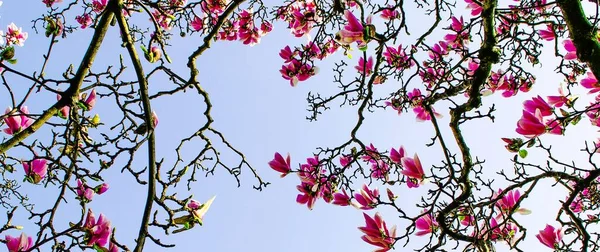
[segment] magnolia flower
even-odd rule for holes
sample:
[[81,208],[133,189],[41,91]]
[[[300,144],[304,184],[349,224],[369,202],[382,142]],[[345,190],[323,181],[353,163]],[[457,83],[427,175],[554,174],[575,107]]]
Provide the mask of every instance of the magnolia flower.
[[568,40],[563,41],[564,48],[567,50],[567,54],[565,54],[564,59],[569,60],[573,60],[577,59],[577,55],[576,48],[573,43],[570,39],[566,39]]
[[419,187],[419,183],[423,182],[424,177],[424,173],[419,157],[415,152],[414,158],[406,157],[402,157],[401,161],[403,169],[401,173],[408,177],[407,184],[409,188],[415,187]]
[[26,175],[26,180],[30,182],[31,183],[36,184],[38,183],[46,176],[47,172],[47,160],[43,159],[34,159],[33,161],[29,162],[22,162],[23,167]]
[[359,227],[359,230],[365,234],[361,238],[366,242],[370,244],[381,248],[375,251],[382,252],[389,251],[392,247],[395,241],[396,231],[396,226],[392,226],[391,232],[389,231],[385,222],[377,212],[373,218],[365,213],[363,213],[365,219],[366,225],[365,227]]
[[13,237],[9,235],[5,235],[6,245],[9,252],[18,252],[27,251],[33,246],[34,242],[32,237],[29,237],[23,233],[18,237]]
[[358,64],[358,66],[355,66],[355,68],[360,74],[364,74],[366,76],[372,75],[371,74],[373,70],[373,58],[371,57],[367,58],[369,59],[365,61],[366,60],[362,57],[360,57]]
[[96,244],[101,247],[105,246],[108,242],[110,237],[111,231],[111,225],[109,220],[101,213],[97,221],[91,209],[89,209],[84,224],[83,229],[86,233],[85,239],[87,246],[92,246]]
[[546,225],[545,229],[541,230],[540,231],[536,236],[541,243],[552,249],[557,249],[558,245],[562,240],[563,233],[562,232],[561,228],[556,229],[552,226],[550,225]]
[[291,170],[290,164],[290,162],[291,164],[289,152],[285,160],[282,156],[282,155],[277,152],[276,152],[274,156],[274,159],[268,163],[270,167],[274,170],[279,172],[282,173],[281,176],[282,178],[289,174]]
[[542,39],[549,41],[553,41],[556,36],[554,32],[553,25],[554,24],[547,24],[545,31],[544,29],[542,29],[538,30],[538,33]]
[[[500,200],[496,201],[496,206],[500,209],[501,213],[501,215],[504,214],[508,214],[512,212],[512,211],[517,212],[521,214],[529,214],[530,210],[523,208],[515,208],[516,205],[519,201],[521,197],[520,191],[518,190],[512,190],[514,191],[510,191],[503,196]],[[503,192],[500,188],[497,195],[501,194]]]
[[203,20],[199,17],[195,16],[191,23],[190,24],[192,27],[194,31],[201,31],[203,28]]
[[83,29],[84,29],[91,25],[93,21],[91,17],[88,13],[86,13],[81,16],[76,16],[76,21],[80,24],[80,28]]
[[417,236],[422,236],[437,231],[438,226],[439,226],[437,222],[432,218],[431,214],[427,214],[422,216],[415,221],[415,225],[418,230],[421,230],[416,233]]
[[90,188],[79,179],[77,181],[77,188],[76,190],[78,198],[77,196],[77,198],[86,203],[91,201],[94,195],[94,190]]
[[[7,134],[12,135],[18,133],[31,125],[34,121],[27,116],[29,113],[27,106],[20,107],[20,115],[10,115],[4,118],[4,123],[9,127],[3,130]],[[6,109],[5,113],[8,114],[13,110],[10,107]]]
[[109,189],[109,185],[106,183],[104,183],[94,188],[94,191],[99,195],[103,194],[104,193]]
[[84,93],[80,94],[80,101],[83,106],[82,106],[85,110],[89,111],[92,110],[95,105],[97,97],[97,94],[95,89],[92,89],[92,90],[89,95],[88,95]]
[[364,28],[362,24],[356,17],[353,13],[346,9],[344,15],[348,22],[348,24],[344,26],[344,28],[338,32],[335,36],[335,40],[339,43],[343,45],[349,45],[354,42],[358,42],[360,47],[365,47],[366,43],[364,39]]
[[181,228],[173,231],[173,233],[178,233],[193,228],[197,222],[201,226],[203,223],[203,217],[209,209],[216,196],[213,197],[203,204],[193,199],[191,199],[186,203],[185,208],[189,213],[186,215],[176,218],[173,220],[175,224],[181,224],[184,226]]
[[390,154],[390,159],[394,162],[399,164],[401,163],[401,159],[406,155],[405,150],[403,146],[400,146],[397,150],[393,148],[391,149]]
[[28,37],[28,33],[22,31],[22,28],[18,28],[14,23],[12,23],[7,27],[6,36],[6,42],[8,46],[13,45],[23,46],[25,41]]
[[356,200],[356,201],[353,205],[358,208],[363,210],[367,210],[374,209],[377,205],[379,202],[379,193],[378,189],[372,189],[374,190],[369,189],[367,185],[365,184],[361,187],[360,193],[355,193],[354,196]]
[[342,193],[339,192],[334,194],[333,196],[333,200],[332,204],[342,206],[347,206],[351,204],[350,198],[349,196],[344,189],[342,189]]
[[530,111],[523,110],[523,114],[521,119],[517,123],[517,127],[516,132],[528,138],[533,138],[543,134],[546,130],[546,125],[544,125],[541,112],[538,108],[534,113],[528,112]]

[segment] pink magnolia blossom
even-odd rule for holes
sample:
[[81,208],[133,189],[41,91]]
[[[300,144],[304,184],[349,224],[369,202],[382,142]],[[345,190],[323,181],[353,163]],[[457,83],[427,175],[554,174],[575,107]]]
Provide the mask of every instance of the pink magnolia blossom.
[[78,197],[77,198],[82,201],[86,203],[91,201],[95,193],[93,189],[88,186],[79,179],[77,181],[77,185],[76,192]]
[[468,71],[467,72],[468,75],[473,76],[475,75],[475,71],[479,68],[479,63],[475,60],[469,60],[467,67]]
[[29,162],[22,162],[23,167],[26,175],[26,180],[30,182],[30,183],[37,184],[46,176],[48,167],[47,164],[47,160],[43,159],[34,159],[33,161]]
[[224,12],[225,8],[228,4],[229,0],[205,0],[207,1],[203,1],[201,5],[203,10],[208,13],[210,13],[216,15],[220,14]]
[[408,177],[407,184],[409,188],[418,187],[421,182],[423,182],[424,177],[424,173],[419,157],[415,152],[414,158],[406,157],[401,158],[401,162],[403,169],[401,172],[404,175]]
[[335,36],[335,40],[339,43],[343,45],[349,45],[354,42],[358,42],[360,47],[366,46],[366,42],[364,39],[364,28],[362,24],[350,10],[346,10],[344,14],[345,17],[348,22],[348,24],[344,26],[344,28],[338,32]]
[[80,100],[82,100],[83,106],[84,104],[87,110],[88,111],[92,110],[96,103],[97,95],[95,88],[94,90],[93,88],[89,95],[85,94],[85,93],[80,95]]
[[600,91],[600,85],[594,74],[591,72],[587,72],[587,77],[582,79],[580,82],[581,85],[587,89],[590,89],[589,93],[595,93],[599,91]]
[[92,8],[94,12],[99,13],[100,13],[106,8],[108,0],[96,0],[92,1]]
[[398,48],[391,47],[387,47],[386,50],[383,54],[384,57],[386,61],[389,65],[394,67],[398,69],[407,69],[413,66],[415,64],[414,63],[410,58],[405,52],[405,51],[402,47],[402,45],[399,45]]
[[570,39],[566,39],[568,40],[563,41],[564,48],[567,50],[567,54],[564,57],[565,60],[573,60],[577,59],[577,55],[576,48],[573,43]]
[[289,46],[286,46],[286,47],[280,50],[279,56],[283,59],[285,63],[290,63],[298,53],[295,49],[293,52]]
[[[497,201],[495,205],[500,209],[502,216],[502,214],[506,214],[507,215],[513,211],[522,214],[528,214],[531,212],[530,211],[524,208],[515,208],[521,197],[520,191],[518,190],[512,190],[505,194],[502,198]],[[497,195],[501,194],[503,192],[500,188]]]
[[34,244],[33,238],[28,236],[23,233],[18,237],[13,237],[9,235],[5,235],[6,245],[9,252],[21,252],[28,251]]
[[374,209],[379,202],[379,193],[378,189],[372,189],[374,190],[369,189],[367,185],[365,184],[361,187],[360,193],[355,193],[354,196],[356,200],[356,201],[353,205],[358,208],[364,210],[369,210]]
[[263,23],[262,21],[259,31],[261,36],[265,36],[267,34],[272,31],[273,27],[273,26],[270,22],[266,21],[265,21]]
[[538,30],[538,33],[542,39],[549,41],[553,41],[556,36],[553,28],[553,24],[547,24],[545,31],[544,29],[542,29]]
[[[58,116],[64,119],[67,119],[69,116],[70,110],[70,106],[64,105],[59,111]],[[57,94],[57,101],[58,101],[62,98],[60,94]]]
[[[569,100],[565,95],[562,88],[559,88],[559,95],[557,96],[547,96],[548,103],[553,106],[556,107],[561,107],[566,104],[569,104],[570,101]],[[600,85],[598,88],[599,92],[600,90]]]
[[389,165],[384,161],[381,159],[371,163],[371,177],[377,179],[387,179],[388,174],[389,170]]
[[364,161],[369,162],[375,162],[380,159],[380,155],[379,152],[375,146],[371,143],[370,144],[370,145],[365,147],[365,155],[364,155],[360,158]]
[[[20,113],[19,115],[9,115],[4,118],[4,123],[9,127],[3,130],[7,134],[12,135],[16,134],[25,129],[35,122],[26,115],[30,113],[29,112],[27,106],[24,106],[19,109]],[[11,112],[12,108],[8,107],[5,112],[7,114]]]
[[197,16],[194,16],[194,18],[190,24],[193,30],[196,31],[201,31],[203,28],[203,19]]
[[342,155],[344,156],[340,157],[339,161],[341,166],[343,167],[347,167],[352,161],[352,156],[350,155]]
[[398,9],[397,11],[394,7],[395,6],[389,5],[381,11],[381,16],[382,18],[387,20],[391,20],[399,18],[400,13],[399,15]]
[[393,148],[391,149],[390,154],[390,159],[394,162],[398,164],[402,163],[401,162],[401,160],[406,154],[405,150],[403,146],[400,146],[397,150]]
[[202,225],[203,219],[204,216],[209,209],[216,197],[217,196],[213,196],[203,204],[195,200],[191,199],[186,205],[186,206],[191,213],[194,218],[195,221],[201,225]]
[[416,220],[415,223],[416,229],[421,230],[416,233],[417,236],[422,236],[437,231],[439,224],[432,218],[431,214],[425,214]]
[[525,110],[533,114],[536,110],[540,110],[541,115],[544,116],[548,116],[553,114],[553,109],[542,97],[538,95],[537,97],[533,97],[531,100],[527,100],[523,103]]
[[291,164],[289,152],[285,160],[283,157],[280,153],[276,152],[274,155],[274,159],[268,163],[270,167],[274,170],[279,172],[282,173],[281,176],[282,178],[289,174],[291,170]]
[[498,221],[493,217],[490,222],[490,232],[486,231],[487,232],[487,237],[493,241],[502,240],[506,241],[510,244],[514,243],[515,234],[518,232],[518,227],[513,223],[509,221],[503,223],[503,224],[499,225]]
[[108,242],[111,234],[111,225],[109,220],[101,213],[97,221],[91,209],[89,209],[84,224],[83,228],[86,233],[85,239],[87,246],[92,246],[95,244],[101,247],[105,246]]
[[546,132],[546,125],[544,125],[542,116],[539,109],[532,113],[523,109],[523,114],[521,119],[517,123],[517,127],[516,132],[528,138],[533,138],[541,135]]
[[545,229],[541,230],[540,231],[536,236],[541,243],[552,249],[556,249],[561,241],[562,241],[563,234],[561,228],[556,229],[552,226],[550,225],[546,225]]
[[317,68],[312,66],[307,63],[303,64],[299,61],[294,58],[289,64],[283,65],[280,71],[284,79],[289,80],[292,87],[296,86],[298,82],[306,80],[317,73]]
[[105,183],[104,183],[100,185],[95,188],[94,189],[95,192],[99,195],[100,195],[106,192],[109,188],[109,184]]
[[109,247],[108,252],[119,252],[118,247],[113,243],[111,243]]
[[349,196],[345,190],[343,189],[342,188],[342,193],[338,192],[334,194],[333,195],[333,200],[332,204],[342,206],[347,206],[351,204],[351,201]]
[[481,13],[483,9],[482,6],[472,0],[466,0],[464,1],[468,4],[467,9],[471,9],[471,15],[473,16],[477,16]]
[[390,250],[395,241],[396,231],[396,226],[392,227],[391,231],[389,231],[385,222],[381,217],[379,213],[375,214],[374,219],[365,213],[363,213],[365,219],[366,225],[365,227],[359,227],[359,230],[365,234],[361,238],[366,242],[372,245],[379,247],[375,252],[385,252]]
[[297,190],[301,193],[296,196],[296,202],[300,204],[306,204],[310,211],[311,210],[312,210],[317,199],[318,199],[318,195],[316,191],[317,187],[314,183],[308,182],[302,182],[301,185],[297,185]]
[[43,3],[46,4],[47,7],[51,7],[54,6],[52,5],[56,3],[60,3],[63,1],[61,0],[42,0]]
[[152,111],[152,118],[153,128],[156,128],[159,122],[159,119],[156,113],[154,112],[156,111]]
[[365,63],[365,59],[362,57],[360,57],[358,64],[358,66],[355,66],[355,68],[360,74],[364,74],[366,76],[372,75],[371,74],[373,70],[373,57],[372,59],[371,55]]
[[91,16],[87,13],[84,14],[80,16],[76,16],[76,20],[80,25],[81,29],[84,29],[88,27],[92,24],[93,21]]

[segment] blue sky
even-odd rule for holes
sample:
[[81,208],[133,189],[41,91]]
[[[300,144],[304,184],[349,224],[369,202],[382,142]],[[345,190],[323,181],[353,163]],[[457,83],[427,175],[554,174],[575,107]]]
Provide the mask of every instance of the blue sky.
[[[370,251],[375,248],[360,240],[361,234],[357,227],[364,225],[362,212],[351,207],[336,207],[319,200],[312,211],[295,202],[297,178],[293,175],[282,179],[266,165],[275,152],[291,153],[294,166],[302,162],[314,152],[316,146],[335,146],[347,140],[356,118],[354,109],[333,107],[313,123],[306,121],[306,95],[309,91],[330,94],[336,91],[331,72],[334,61],[344,59],[340,52],[319,64],[321,70],[318,75],[294,88],[278,73],[282,63],[277,52],[286,45],[305,42],[305,38],[296,39],[279,23],[272,33],[263,38],[260,44],[250,48],[238,42],[218,42],[198,60],[201,85],[210,93],[213,105],[214,127],[222,132],[235,147],[242,151],[264,179],[272,183],[261,192],[251,189],[255,181],[248,169],[243,171],[242,186],[238,188],[234,179],[223,170],[216,171],[215,176],[201,177],[190,192],[197,200],[204,201],[217,194],[216,199],[204,220],[204,226],[164,238],[165,242],[178,244],[174,251],[280,251],[293,252],[316,251]],[[511,154],[504,149],[500,137],[516,137],[514,129],[520,114],[522,101],[538,93],[553,94],[558,87],[556,76],[551,74],[552,66],[544,66],[546,72],[539,75],[537,84],[529,93],[507,100],[496,95],[488,98],[484,106],[496,101],[498,110],[496,124],[485,120],[463,126],[474,153],[486,159],[489,174],[504,169],[512,169]],[[392,110],[367,115],[367,121],[359,133],[364,141],[374,143],[381,151],[404,145],[409,153],[417,152],[425,166],[441,163],[439,146],[425,147],[433,133],[430,123],[417,123],[410,112],[399,116]],[[115,166],[105,177],[112,187],[106,194],[96,197],[89,206],[97,213],[104,213],[117,228],[117,238],[132,248],[141,216],[146,188],[135,183],[131,176],[122,173]],[[161,120],[157,130],[158,156],[171,165],[174,160],[174,148],[180,139],[193,133],[203,122],[203,102],[194,91],[155,100],[152,105]],[[47,50],[48,39],[32,31],[30,21],[45,11],[41,1],[32,1],[27,11],[14,11],[24,8],[22,1],[5,1],[0,10],[0,28],[13,21],[30,33],[25,48],[17,48],[18,63],[15,68],[28,72],[35,71],[43,53]],[[534,211],[528,218],[518,216],[530,229],[524,248],[539,249],[540,245],[533,235],[547,223],[553,224],[562,190],[536,190],[522,206]],[[59,78],[69,64],[78,65],[92,33],[87,29],[70,35],[69,39],[60,41],[46,74],[50,78]],[[577,132],[568,132],[566,137],[544,136],[544,140],[561,144],[556,147],[565,158],[582,159],[572,150],[583,147],[583,140],[594,140],[597,132],[584,122]],[[118,61],[119,55],[127,53],[121,48],[116,27],[112,27],[93,69],[100,70]],[[199,37],[174,40],[169,53],[174,62],[171,66],[185,75],[186,56],[200,44]],[[413,205],[426,191],[428,186],[410,190],[401,185],[390,188],[398,195],[402,206],[415,215],[420,212]],[[25,184],[24,188],[39,206],[45,206],[55,193]],[[99,100],[94,110],[107,122],[111,122],[111,100]],[[54,99],[54,95],[36,94],[40,98],[28,105],[31,111],[38,113]],[[164,76],[150,79],[150,91],[162,90],[170,85]],[[394,213],[386,209],[380,209],[389,226],[397,223],[400,232],[406,226],[396,222]],[[398,247],[397,252],[421,247],[427,240],[411,236],[411,243],[405,248]],[[390,80],[380,87],[380,95],[397,87],[398,83]],[[435,108],[444,115],[440,125],[447,125],[447,104],[440,104]],[[61,216],[65,225],[73,218],[73,211],[65,210]],[[136,160],[135,167],[142,168],[146,159],[142,151]],[[195,154],[201,146],[195,143],[188,146],[187,155]],[[238,161],[234,155],[224,152],[225,161],[233,164]],[[355,51],[355,57],[348,61],[350,73],[359,58]],[[24,233],[34,233],[32,226],[23,221]],[[164,251],[148,242],[146,251]],[[375,184],[382,192],[386,189],[379,182]],[[23,79],[9,77],[15,84]],[[531,159],[542,156],[532,151]],[[33,137],[44,135],[43,130]],[[546,200],[551,193],[553,200]],[[28,216],[19,215],[21,220]]]

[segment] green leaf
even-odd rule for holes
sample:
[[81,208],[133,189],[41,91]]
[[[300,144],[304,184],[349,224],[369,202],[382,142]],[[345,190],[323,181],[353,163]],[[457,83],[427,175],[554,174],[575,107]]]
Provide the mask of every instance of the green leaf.
[[520,149],[518,153],[521,158],[526,158],[528,154],[527,150],[523,149]]

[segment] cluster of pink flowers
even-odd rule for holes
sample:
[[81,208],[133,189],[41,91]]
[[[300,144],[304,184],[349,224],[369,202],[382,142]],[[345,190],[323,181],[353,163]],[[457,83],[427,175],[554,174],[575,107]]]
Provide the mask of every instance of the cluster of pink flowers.
[[[431,120],[431,114],[424,108],[422,104],[424,97],[419,89],[416,88],[412,91],[407,93],[407,97],[411,102],[411,104],[413,108],[413,112],[415,113],[417,121],[427,121]],[[433,113],[436,118],[441,118],[441,114],[437,113],[433,107],[431,107],[431,109]]]
[[387,47],[385,53],[384,51],[383,55],[386,61],[390,66],[394,67],[399,70],[403,70],[408,69],[413,66],[414,66],[415,62],[406,54],[406,49],[403,49],[401,44],[397,48],[393,47]]
[[448,29],[452,32],[444,36],[444,39],[448,46],[455,50],[464,49],[465,45],[467,45],[470,39],[469,33],[465,30],[463,17],[457,18],[453,16],[452,19],[452,23]]
[[19,113],[15,115],[11,114],[12,108],[6,108],[4,122],[8,127],[3,130],[6,134],[10,135],[14,135],[27,128],[34,122],[32,119],[27,116],[29,113],[27,106],[24,106],[19,109]]
[[365,154],[360,158],[371,165],[371,177],[376,179],[380,179],[387,180],[388,174],[390,169],[388,164],[382,159],[380,154],[371,142],[371,144],[365,147]]
[[[256,25],[254,19],[254,14],[252,10],[243,10],[237,17],[233,22],[227,21],[223,26],[217,37],[218,40],[222,40],[233,41],[238,40],[242,42],[243,44],[252,46],[258,44],[262,36],[264,36],[269,33],[272,29],[272,24],[267,21],[262,22],[259,27]],[[194,29],[200,30],[201,25],[197,21]]]
[[316,6],[315,2],[311,0],[305,1],[296,1],[292,4],[278,9],[277,14],[278,18],[287,22],[289,28],[294,36],[299,37],[309,34],[311,30],[316,23],[320,21],[320,17],[316,13]]
[[492,71],[489,79],[486,84],[485,88],[487,88],[482,92],[491,94],[497,91],[502,91],[502,96],[507,98],[517,95],[518,91],[527,92],[530,90],[536,79],[528,79],[524,77],[517,78],[510,74],[503,73],[500,69],[499,71]]
[[106,183],[104,183],[93,188],[84,183],[79,179],[77,181],[77,189],[76,187],[77,199],[78,199],[85,203],[86,203],[90,202],[95,194],[96,194],[100,195],[104,193],[109,189],[109,185]]
[[524,102],[524,106],[523,115],[517,123],[517,127],[516,132],[528,138],[533,138],[548,132],[552,134],[562,134],[563,130],[563,127],[553,114],[554,108],[547,103],[542,97],[538,96]]

